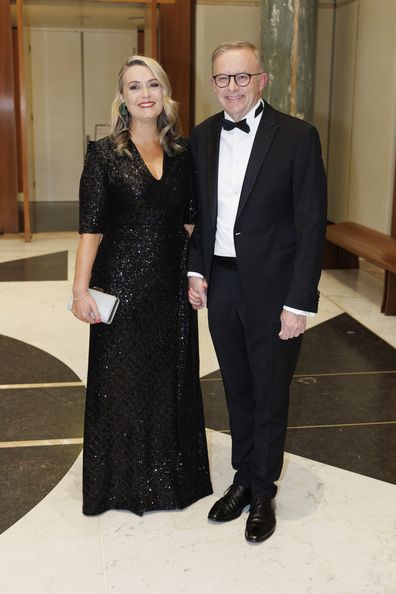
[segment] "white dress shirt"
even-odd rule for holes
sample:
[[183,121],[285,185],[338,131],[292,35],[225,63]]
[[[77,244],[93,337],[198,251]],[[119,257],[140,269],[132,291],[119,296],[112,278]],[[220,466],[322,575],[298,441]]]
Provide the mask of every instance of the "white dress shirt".
[[[246,121],[250,128],[249,134],[237,128],[228,131],[223,128],[221,132],[220,143],[218,173],[218,202],[217,221],[214,252],[215,256],[236,257],[234,241],[234,229],[241,191],[247,167],[256,133],[262,116],[262,112],[255,118],[255,111],[263,100],[259,100],[246,116]],[[296,314],[312,316],[313,313],[295,309],[285,305],[283,308]],[[203,276],[193,272],[189,272],[188,276]],[[224,118],[233,121],[225,111]]]
[[[261,118],[262,112],[255,119],[254,114],[261,101],[260,100],[246,116],[246,120],[251,132],[247,133],[238,128],[228,131],[223,128],[221,132],[220,143],[218,173],[218,200],[217,223],[214,254],[219,256],[236,257],[234,241],[234,229],[241,191],[254,140]],[[225,113],[225,119],[233,121],[229,115]]]

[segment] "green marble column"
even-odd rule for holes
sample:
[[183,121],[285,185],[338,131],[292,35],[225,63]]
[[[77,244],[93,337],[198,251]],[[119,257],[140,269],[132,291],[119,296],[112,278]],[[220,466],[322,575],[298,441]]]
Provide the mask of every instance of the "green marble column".
[[270,102],[273,107],[311,122],[313,107],[313,90],[315,55],[316,20],[317,16],[317,0],[262,0],[262,47],[265,70],[270,76],[263,96]]

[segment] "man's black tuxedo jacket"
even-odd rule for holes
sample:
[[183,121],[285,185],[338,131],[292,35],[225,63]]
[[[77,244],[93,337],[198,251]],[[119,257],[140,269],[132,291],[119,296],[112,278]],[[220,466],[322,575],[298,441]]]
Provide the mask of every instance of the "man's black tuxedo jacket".
[[[317,312],[319,294],[317,288],[319,282],[326,224],[326,183],[319,137],[315,128],[305,122],[277,111],[266,103],[255,138],[244,180],[234,230],[234,238],[238,272],[248,310],[255,318],[268,323],[278,322],[283,305],[306,311]],[[189,262],[189,270],[203,274],[208,281],[210,294],[210,276],[216,234],[219,148],[223,111],[208,119],[192,130],[191,143],[197,176],[199,212],[196,225],[191,238]]]

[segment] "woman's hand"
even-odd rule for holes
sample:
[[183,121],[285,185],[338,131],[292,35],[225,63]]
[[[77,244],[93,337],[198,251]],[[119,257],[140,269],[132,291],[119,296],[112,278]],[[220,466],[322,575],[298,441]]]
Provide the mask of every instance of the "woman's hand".
[[72,313],[80,320],[86,323],[97,323],[101,322],[99,312],[95,301],[88,292],[88,288],[90,281],[93,263],[94,263],[100,242],[102,238],[102,234],[94,234],[86,233],[81,234],[77,249],[75,273],[73,285],[73,298]]
[[195,310],[203,309],[207,304],[207,291],[208,285],[205,279],[200,277],[190,276],[188,279],[189,285],[188,298],[191,305]]
[[86,323],[93,324],[101,322],[99,311],[96,302],[92,296],[87,292],[82,295],[75,295],[73,298],[72,314],[80,320]]

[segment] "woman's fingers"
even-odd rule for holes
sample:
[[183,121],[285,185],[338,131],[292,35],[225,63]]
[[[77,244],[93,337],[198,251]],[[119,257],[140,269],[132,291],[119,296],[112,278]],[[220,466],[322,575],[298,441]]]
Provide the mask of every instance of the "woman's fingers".
[[87,296],[74,302],[72,310],[73,314],[81,321],[92,324],[101,322],[99,311],[96,303],[94,299],[88,294]]

